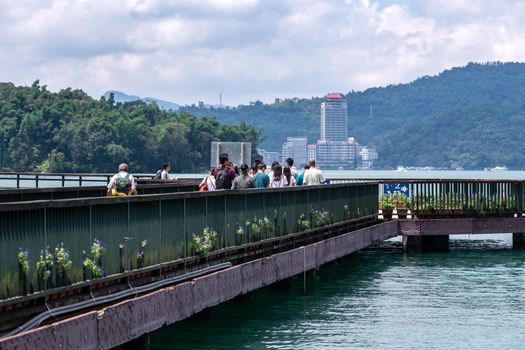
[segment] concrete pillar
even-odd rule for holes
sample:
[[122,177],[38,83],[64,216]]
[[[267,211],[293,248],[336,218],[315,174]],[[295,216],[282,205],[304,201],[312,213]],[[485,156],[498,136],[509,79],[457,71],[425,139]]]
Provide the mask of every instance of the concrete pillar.
[[512,243],[513,249],[525,249],[525,233],[513,233],[513,239]]
[[434,236],[403,236],[403,245],[405,253],[416,253],[438,251],[447,251],[449,242],[449,235],[436,235]]
[[150,348],[150,333],[146,333],[141,336],[126,343],[121,346],[123,350],[149,350]]
[[403,249],[405,253],[421,253],[421,247],[422,249],[421,240],[421,236],[403,236]]

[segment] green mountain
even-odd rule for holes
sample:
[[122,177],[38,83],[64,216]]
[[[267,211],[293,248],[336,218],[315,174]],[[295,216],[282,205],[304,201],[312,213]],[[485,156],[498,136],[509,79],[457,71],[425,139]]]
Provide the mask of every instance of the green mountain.
[[170,161],[173,172],[197,172],[209,168],[210,152],[210,142],[222,140],[251,142],[256,146],[259,139],[258,131],[244,123],[233,125],[222,124],[211,118],[198,118],[187,112],[177,112],[162,110],[156,104],[139,101],[117,103],[112,96],[95,100],[80,90],[65,89],[53,94],[37,81],[30,87],[17,87],[10,83],[0,83],[0,170],[67,172],[114,172],[119,163],[127,162],[132,173],[143,172],[152,173],[161,167],[163,162]]
[[129,95],[122,92],[118,91],[111,90],[106,92],[103,96],[104,98],[109,99],[110,95],[113,95],[115,102],[119,103],[117,102],[125,103],[123,102],[142,101],[148,103],[154,103],[160,108],[166,110],[170,110],[177,111],[180,106],[175,103],[154,98],[148,97],[143,98],[138,96]]
[[[399,165],[412,166],[427,166],[474,169],[504,165],[516,169],[525,169],[525,157],[521,156],[522,136],[525,132],[525,63],[498,63],[480,64],[470,63],[464,67],[449,69],[433,77],[426,76],[409,83],[369,89],[361,92],[352,91],[347,93],[349,134],[357,139],[361,144],[377,148],[380,156],[379,167],[388,168]],[[277,100],[269,105],[259,101],[233,108],[204,108],[196,106],[180,107],[194,114],[212,116],[225,123],[237,123],[241,120],[262,129],[266,139],[260,146],[277,152],[287,136],[308,136],[309,142],[314,143],[319,136],[320,98]]]

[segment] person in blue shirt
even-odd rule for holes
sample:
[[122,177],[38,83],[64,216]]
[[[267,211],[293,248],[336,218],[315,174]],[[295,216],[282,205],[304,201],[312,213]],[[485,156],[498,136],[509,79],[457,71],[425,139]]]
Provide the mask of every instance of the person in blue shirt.
[[307,171],[308,171],[310,167],[307,164],[304,168],[303,172],[297,176],[295,183],[296,186],[300,186],[303,185],[304,176]]
[[265,173],[266,167],[265,163],[260,163],[258,167],[258,171],[253,177],[254,183],[255,181],[256,188],[268,188],[270,181],[269,175]]

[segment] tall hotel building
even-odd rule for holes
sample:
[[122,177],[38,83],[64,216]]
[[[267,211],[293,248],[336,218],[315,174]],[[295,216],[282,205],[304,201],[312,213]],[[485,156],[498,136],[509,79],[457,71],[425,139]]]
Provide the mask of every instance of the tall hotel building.
[[342,94],[338,93],[330,93],[325,96],[325,100],[321,104],[321,141],[338,141],[347,142],[347,102]]
[[356,153],[356,146],[355,142],[350,142],[347,135],[347,102],[343,95],[339,93],[328,93],[321,105],[321,136],[316,145],[316,159],[318,164],[322,167],[327,169],[352,168]]

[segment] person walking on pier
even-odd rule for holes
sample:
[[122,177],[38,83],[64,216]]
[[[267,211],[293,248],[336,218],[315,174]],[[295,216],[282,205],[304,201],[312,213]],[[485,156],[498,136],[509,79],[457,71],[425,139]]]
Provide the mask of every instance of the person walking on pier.
[[268,187],[270,183],[270,179],[268,175],[268,174],[265,173],[266,169],[266,165],[265,164],[261,162],[258,166],[258,172],[254,175],[253,179],[257,188],[266,188]]
[[305,165],[302,173],[298,175],[295,184],[296,186],[300,186],[303,185],[304,177],[307,172],[309,168],[309,165]]
[[316,168],[316,164],[315,160],[310,160],[309,163],[309,170],[305,173],[303,183],[305,185],[319,185],[325,182],[325,180],[324,176],[320,170]]
[[219,157],[219,161],[220,163],[218,168],[213,169],[212,173],[215,179],[216,190],[225,189],[231,189],[234,180],[236,176],[235,172],[230,161],[229,162],[229,157],[227,153],[222,153]]
[[240,189],[251,188],[255,188],[255,184],[254,180],[250,177],[248,173],[249,167],[247,164],[242,164],[240,168],[241,173],[240,174],[240,175],[235,178],[233,182],[232,189]]
[[119,165],[119,173],[115,174],[110,181],[107,186],[107,196],[118,196],[137,195],[136,184],[134,177],[128,172],[129,168],[127,164],[123,163]]
[[296,167],[292,165],[295,163],[294,162],[293,158],[289,158],[285,160],[285,168],[290,168],[291,174],[294,178],[297,178],[298,176],[298,172]]
[[163,163],[163,168],[160,170],[158,170],[155,176],[155,179],[162,180],[169,180],[169,172],[171,169],[171,167],[169,163]]
[[288,185],[288,182],[286,178],[283,174],[282,165],[278,164],[274,167],[273,176],[271,179],[270,187],[273,188],[279,188],[284,187]]
[[295,186],[295,178],[293,175],[290,167],[284,167],[283,170],[283,175],[286,179],[288,184],[285,186]]

